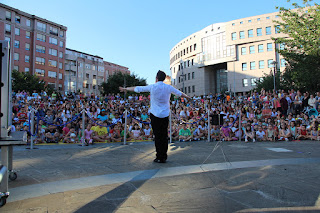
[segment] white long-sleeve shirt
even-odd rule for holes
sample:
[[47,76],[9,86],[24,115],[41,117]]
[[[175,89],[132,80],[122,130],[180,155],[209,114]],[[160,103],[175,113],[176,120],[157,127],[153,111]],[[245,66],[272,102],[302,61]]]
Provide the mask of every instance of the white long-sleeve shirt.
[[183,93],[172,86],[166,84],[161,81],[159,81],[156,83],[151,85],[145,86],[139,86],[135,87],[134,91],[138,93],[143,92],[150,92],[150,97],[151,107],[149,111],[151,113],[155,116],[161,118],[168,117],[170,112],[170,99],[171,93],[172,93],[179,96],[183,95],[181,94]]

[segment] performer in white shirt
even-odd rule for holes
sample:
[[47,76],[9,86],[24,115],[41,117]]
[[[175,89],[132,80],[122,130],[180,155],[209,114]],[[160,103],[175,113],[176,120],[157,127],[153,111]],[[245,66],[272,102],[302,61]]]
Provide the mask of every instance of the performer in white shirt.
[[191,98],[171,85],[168,85],[163,82],[166,78],[166,74],[162,71],[159,70],[156,76],[156,83],[146,86],[140,86],[124,88],[119,86],[120,91],[124,92],[125,91],[133,91],[138,93],[143,92],[150,92],[150,98],[151,106],[149,111],[150,113],[151,123],[154,135],[155,135],[156,159],[153,161],[159,163],[165,163],[167,159],[168,141],[168,128],[170,108],[170,99],[171,93],[182,97]]

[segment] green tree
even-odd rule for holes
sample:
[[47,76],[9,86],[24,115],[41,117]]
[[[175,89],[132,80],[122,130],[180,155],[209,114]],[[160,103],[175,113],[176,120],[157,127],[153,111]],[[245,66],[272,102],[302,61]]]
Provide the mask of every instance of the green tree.
[[[274,89],[274,77],[273,73],[269,73],[271,74],[266,74],[261,81],[256,82],[257,86],[256,86],[255,90],[260,91],[263,89],[267,91],[273,91]],[[285,73],[276,72],[275,78],[276,90],[286,90],[290,89],[287,85],[287,80],[285,76]]]
[[287,64],[284,75],[288,87],[312,92],[319,90],[320,86],[320,41],[319,37],[320,33],[320,6],[311,0],[303,0],[301,5],[294,1],[286,0],[291,3],[294,9],[290,9],[282,7],[278,8],[281,21],[274,21],[279,26],[281,32],[288,35],[287,37],[279,38],[272,38],[282,47],[278,51],[284,58],[287,62]]
[[137,75],[133,74],[124,74],[120,72],[118,72],[115,74],[110,76],[107,82],[103,82],[101,85],[102,91],[103,94],[116,93],[120,92],[119,89],[120,86],[124,87],[124,82],[126,82],[126,87],[137,86],[145,86],[146,84],[146,79],[140,78]]
[[16,71],[18,70],[13,70],[12,73],[12,90],[16,92],[20,90],[20,91],[24,90],[30,92],[30,93],[34,91],[35,90],[38,92],[45,89],[45,83],[44,81],[39,79],[39,77],[32,75],[28,73],[22,72]]

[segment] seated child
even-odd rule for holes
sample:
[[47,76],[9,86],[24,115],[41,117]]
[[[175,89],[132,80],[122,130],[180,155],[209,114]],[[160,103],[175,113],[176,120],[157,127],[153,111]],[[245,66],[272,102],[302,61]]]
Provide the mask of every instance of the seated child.
[[211,140],[214,141],[220,141],[220,128],[219,130],[218,125],[213,125],[211,131],[210,136],[211,134]]
[[267,131],[266,132],[266,140],[269,141],[275,141],[276,133],[276,132],[273,127],[274,126],[270,124],[268,127]]
[[265,133],[263,130],[262,126],[259,126],[258,129],[258,131],[256,131],[256,137],[257,141],[264,141],[265,139],[266,134]]
[[131,138],[136,141],[137,140],[142,140],[142,137],[140,127],[137,123],[135,123],[132,130],[131,131]]
[[297,140],[306,140],[310,137],[308,137],[308,133],[306,129],[306,125],[302,125],[299,130],[298,133]]
[[247,141],[252,140],[254,143],[255,141],[255,133],[256,132],[252,131],[252,128],[250,124],[249,123],[246,127],[244,132],[245,136],[245,142],[249,142]]
[[152,140],[153,136],[152,130],[149,125],[150,124],[145,124],[143,130],[144,134],[143,138],[145,139],[143,140]]
[[76,128],[71,128],[70,130],[65,137],[65,142],[68,143],[77,143],[78,141],[77,135],[75,129]]
[[187,127],[185,123],[182,124],[182,129],[180,129],[179,134],[179,140],[180,142],[187,141],[191,141],[192,137],[191,133],[189,129],[187,129]]

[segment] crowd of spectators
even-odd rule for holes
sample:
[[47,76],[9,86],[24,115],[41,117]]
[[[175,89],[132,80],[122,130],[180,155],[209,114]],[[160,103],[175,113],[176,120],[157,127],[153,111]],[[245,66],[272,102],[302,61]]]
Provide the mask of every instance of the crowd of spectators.
[[[268,92],[263,89],[260,93],[256,92],[240,93],[232,97],[227,94],[212,94],[205,96],[195,96],[190,100],[173,96],[171,101],[172,121],[172,131],[167,134],[171,134],[173,141],[181,141],[204,140],[210,135],[211,140],[236,141],[240,140],[247,142],[266,141],[319,140],[320,122],[320,91],[315,94],[303,93],[299,91],[286,91]],[[124,110],[128,109],[126,139],[130,141],[152,140],[153,136],[150,123],[149,106],[149,96],[141,94],[130,95],[125,99],[118,94],[111,94],[102,96],[75,94],[62,95],[54,92],[49,96],[45,91],[29,93],[24,91],[13,92],[13,131],[28,131],[30,136],[30,120],[31,110],[35,110],[35,124],[36,143],[81,143],[83,129],[84,127],[84,137],[86,145],[93,144],[97,142],[122,142],[125,134],[125,121]],[[85,127],[82,126],[82,110],[86,111]],[[214,121],[216,117],[221,117],[218,123]],[[208,112],[210,116],[211,122],[208,122]]]

